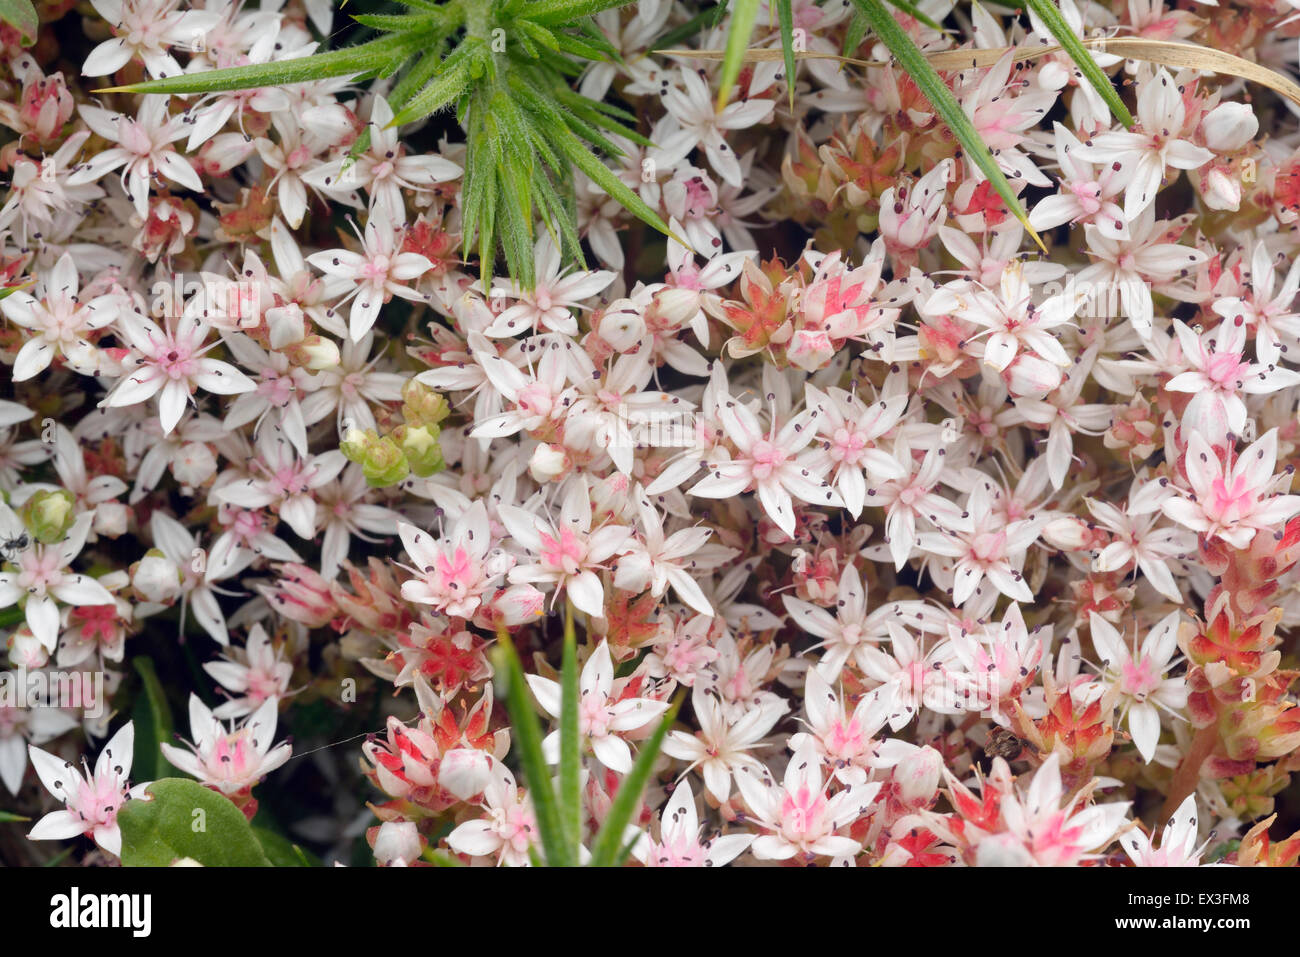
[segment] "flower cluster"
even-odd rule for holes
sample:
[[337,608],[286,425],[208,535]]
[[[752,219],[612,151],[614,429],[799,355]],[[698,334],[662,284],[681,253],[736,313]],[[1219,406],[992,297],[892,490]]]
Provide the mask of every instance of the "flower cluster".
[[[261,804],[293,840],[334,861],[410,866],[442,854],[473,864],[527,865],[540,858],[531,782],[516,776],[494,645],[518,649],[552,764],[560,760],[562,621],[578,622],[584,843],[594,836],[674,697],[683,700],[637,812],[630,860],[645,866],[1295,864],[1296,811],[1277,799],[1300,764],[1300,707],[1293,696],[1300,609],[1300,418],[1300,130],[1281,95],[1213,72],[1091,51],[1131,105],[1135,125],[1124,128],[1035,18],[973,8],[944,33],[899,12],[899,25],[925,50],[984,54],[941,73],[1028,212],[1021,222],[845,0],[792,0],[804,50],[854,58],[753,59],[720,112],[715,60],[653,51],[701,5],[659,0],[600,11],[593,20],[619,54],[575,80],[575,95],[624,107],[643,124],[610,169],[671,227],[661,236],[579,171],[571,184],[581,248],[536,223],[533,284],[480,270],[460,214],[474,183],[453,117],[395,127],[393,82],[343,77],[188,97],[121,91],[137,80],[311,56],[332,24],[327,1],[98,0],[64,15],[88,38],[82,58],[0,28],[0,175],[0,376],[0,626],[8,658],[0,694],[0,782],[18,810],[42,813],[32,840],[78,838],[86,861],[123,853],[118,811],[145,790],[127,778],[188,774],[253,818],[266,792],[315,795]],[[1272,0],[1060,1],[1076,32],[1197,43],[1298,72],[1294,10]],[[754,46],[779,48],[781,31],[762,3]],[[190,741],[177,745],[161,718],[185,707]],[[705,51],[725,46],[725,21],[688,40]],[[944,21],[950,0],[924,0],[918,9]]]

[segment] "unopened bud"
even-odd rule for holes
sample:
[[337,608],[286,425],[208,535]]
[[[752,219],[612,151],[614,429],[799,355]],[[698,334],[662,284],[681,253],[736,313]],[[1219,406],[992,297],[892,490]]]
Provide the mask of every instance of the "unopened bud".
[[60,541],[65,537],[75,518],[75,501],[71,493],[62,489],[52,491],[41,491],[32,496],[22,508],[22,520],[34,539],[42,544],[52,544]]

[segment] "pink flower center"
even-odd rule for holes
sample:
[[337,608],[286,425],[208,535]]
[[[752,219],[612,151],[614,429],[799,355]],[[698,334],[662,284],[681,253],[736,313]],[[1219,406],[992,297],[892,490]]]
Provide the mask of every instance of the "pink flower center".
[[762,480],[770,478],[787,460],[787,455],[784,449],[765,439],[760,439],[751,448],[752,472],[755,479]]

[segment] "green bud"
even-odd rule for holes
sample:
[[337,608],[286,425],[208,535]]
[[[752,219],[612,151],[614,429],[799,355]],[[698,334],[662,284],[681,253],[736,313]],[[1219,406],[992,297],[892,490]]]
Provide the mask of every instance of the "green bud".
[[339,446],[346,458],[361,465],[366,481],[373,487],[384,487],[393,485],[405,479],[410,472],[410,466],[398,443],[391,437],[381,437],[373,430],[362,431],[353,427]]
[[[402,413],[406,422],[413,426],[435,426],[448,416],[449,410],[448,404],[444,396],[411,378],[403,385],[402,396],[403,402]],[[434,429],[432,434],[436,437],[438,430]]]
[[44,544],[52,544],[63,540],[75,520],[75,500],[70,492],[61,489],[54,491],[41,491],[32,496],[22,508],[21,517],[27,529],[35,540]]
[[403,425],[394,430],[392,438],[398,442],[413,473],[420,477],[427,477],[440,470],[444,464],[441,448],[438,442],[439,428],[435,425],[430,427]]

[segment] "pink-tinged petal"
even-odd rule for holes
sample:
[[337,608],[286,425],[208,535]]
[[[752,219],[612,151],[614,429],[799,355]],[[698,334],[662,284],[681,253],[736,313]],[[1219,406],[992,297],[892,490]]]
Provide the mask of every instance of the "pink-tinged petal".
[[67,810],[58,810],[45,815],[35,824],[27,836],[32,840],[65,840],[86,833],[87,825],[80,817]]
[[459,825],[447,837],[448,844],[455,852],[479,857],[490,856],[500,850],[503,842],[490,822],[485,820],[475,820]]
[[1161,724],[1158,710],[1153,704],[1142,702],[1131,704],[1128,712],[1127,727],[1139,752],[1146,763],[1150,763],[1153,759],[1160,735]]
[[604,598],[603,589],[599,577],[591,571],[582,571],[578,575],[570,577],[566,583],[566,592],[576,608],[595,618],[602,618],[604,613],[603,602]]
[[624,740],[614,735],[606,735],[592,740],[592,748],[597,759],[609,769],[622,774],[627,774],[632,770],[633,762],[630,748]]
[[50,591],[53,596],[66,604],[78,606],[111,605],[114,600],[110,592],[96,580],[89,576],[77,574],[65,577],[59,584],[51,587]]
[[25,610],[26,620],[38,642],[49,652],[53,653],[57,646],[60,624],[60,618],[56,602],[47,595],[29,597]]
[[527,675],[527,682],[538,702],[543,709],[553,717],[560,717],[562,693],[558,682],[536,675]]

